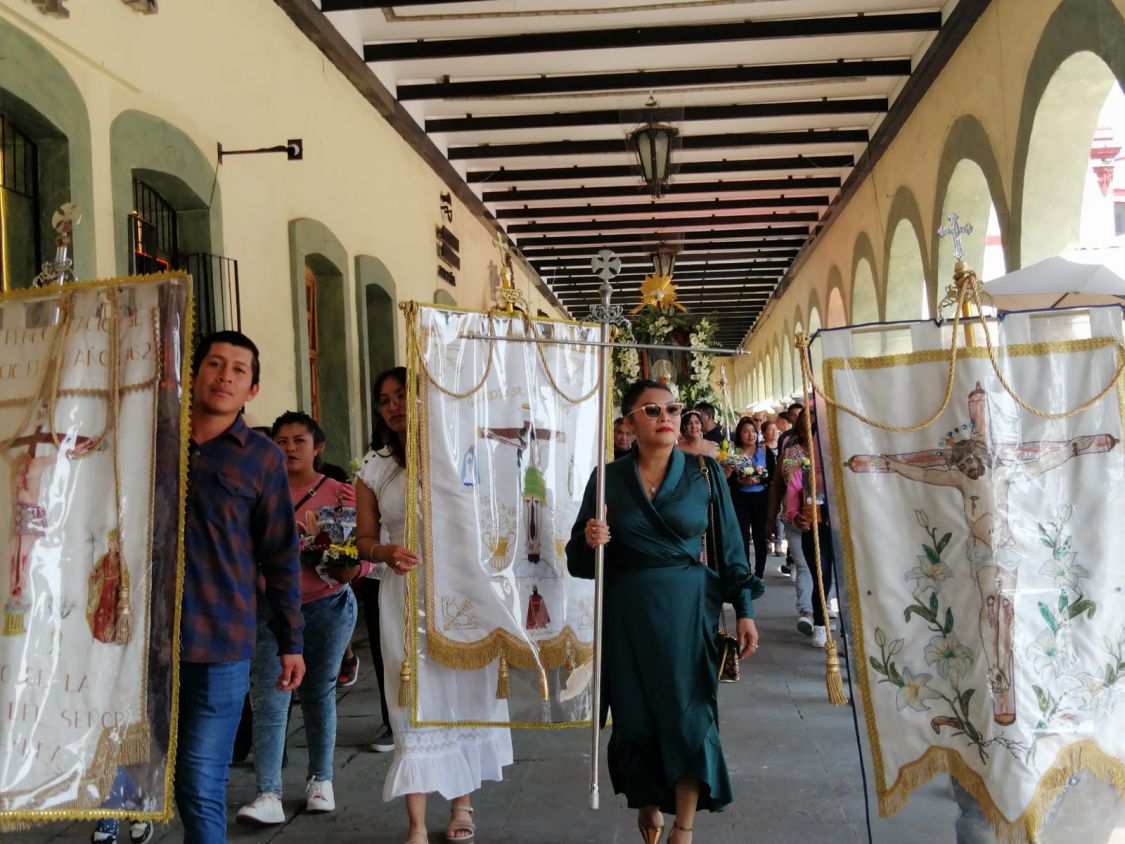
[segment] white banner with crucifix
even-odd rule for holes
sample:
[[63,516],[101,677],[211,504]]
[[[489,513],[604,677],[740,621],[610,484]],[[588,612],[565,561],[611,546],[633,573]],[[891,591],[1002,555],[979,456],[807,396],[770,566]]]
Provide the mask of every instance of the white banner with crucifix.
[[[593,596],[592,581],[571,578],[566,569],[565,548],[587,481],[597,462],[597,349],[591,346],[550,344],[549,339],[596,343],[599,328],[580,324],[419,305],[406,315],[411,338],[410,369],[416,376],[418,453],[416,483],[421,504],[419,538],[424,564],[414,599],[420,635],[414,646],[416,659],[430,659],[443,666],[470,671],[498,663],[497,697],[509,697],[510,724],[577,723],[589,718]],[[494,705],[477,712],[440,711],[423,671],[418,677],[414,714],[417,724],[447,724],[494,719]]]
[[[1077,316],[1010,315],[994,329],[995,370],[977,327],[974,346],[959,348],[955,379],[947,394],[951,329],[924,322],[898,330],[909,352],[869,357],[854,354],[872,336],[845,329],[821,332],[813,344],[823,364],[818,376],[828,401],[819,404],[820,434],[850,599],[853,671],[859,680],[881,814],[892,814],[904,806],[913,790],[945,771],[973,796],[1004,841],[1034,841],[1048,810],[1075,771],[1086,769],[1121,789],[1125,784],[1125,595],[1121,588],[1120,548],[1125,547],[1125,522],[1119,516],[1125,476],[1122,445],[1121,312],[1114,308],[1093,310],[1089,321]],[[932,426],[909,432],[942,405],[943,396],[949,401]],[[831,406],[834,401],[881,424],[879,428]]]
[[0,511],[0,545],[8,551],[0,569],[3,626],[0,645],[0,827],[70,817],[88,817],[93,810],[157,818],[170,814],[166,761],[170,728],[174,618],[181,504],[180,371],[190,278],[171,277],[59,286],[12,294],[0,300]]

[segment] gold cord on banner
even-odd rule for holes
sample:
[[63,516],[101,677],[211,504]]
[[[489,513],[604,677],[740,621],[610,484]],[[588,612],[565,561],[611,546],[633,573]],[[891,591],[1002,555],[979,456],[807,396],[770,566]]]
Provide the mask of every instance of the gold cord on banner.
[[[1060,420],[1080,414],[1098,402],[1114,388],[1125,370],[1125,350],[1120,342],[1115,344],[1118,360],[1113,377],[1097,394],[1073,409],[1057,413],[1051,413],[1036,407],[1019,395],[1002,373],[982,306],[982,286],[975,272],[959,262],[955,269],[954,284],[949,287],[941,306],[953,304],[954,312],[945,389],[939,408],[927,419],[917,425],[899,426],[883,423],[837,401],[827,394],[814,378],[809,347],[810,337],[802,332],[796,335],[795,342],[800,358],[804,396],[814,393],[833,409],[847,414],[867,425],[885,431],[899,433],[913,433],[929,427],[944,413],[950,403],[954,387],[958,355],[958,328],[964,316],[966,345],[973,345],[970,304],[975,305],[977,312],[975,319],[980,323],[990,364],[1004,390],[1025,410],[1043,419]],[[831,633],[831,625],[827,625],[826,662],[826,680],[830,702],[837,706],[847,702],[843,691],[837,648]],[[815,561],[814,572],[820,591],[821,608],[827,621],[827,599],[824,593],[819,532],[814,521],[813,540]],[[812,435],[812,412],[806,412],[805,432],[809,445],[811,494],[816,496],[816,450]]]
[[[819,515],[815,505],[817,493],[816,473],[817,467],[817,450],[812,428],[812,407],[807,407],[803,414],[805,421],[805,433],[810,464],[809,472],[810,494],[814,503],[813,516],[811,527],[813,540],[814,556],[813,575],[816,581],[821,612],[825,622],[826,638],[825,650],[826,656],[826,672],[825,676],[828,701],[835,706],[846,705],[848,700],[843,688],[837,646],[833,636],[829,615],[821,561],[822,555],[820,542]],[[803,347],[798,340],[801,352],[804,396],[808,395],[809,382],[804,373],[807,367],[808,345],[806,336]]]

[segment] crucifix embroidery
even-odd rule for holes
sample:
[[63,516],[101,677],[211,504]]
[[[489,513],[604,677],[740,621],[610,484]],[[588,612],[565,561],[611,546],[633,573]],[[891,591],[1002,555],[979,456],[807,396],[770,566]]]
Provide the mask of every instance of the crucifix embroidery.
[[[527,557],[530,563],[538,563],[541,558],[541,512],[546,506],[546,480],[543,472],[540,442],[554,438],[565,442],[565,433],[545,428],[536,428],[528,417],[521,428],[478,428],[478,436],[516,447],[517,472],[522,468],[522,487],[521,494],[525,510],[526,522]],[[524,404],[524,408],[530,414],[529,406]],[[524,466],[525,452],[527,459]]]
[[[19,452],[6,458],[10,465],[12,512],[10,544],[10,590],[4,606],[4,636],[14,636],[26,634],[24,618],[30,607],[28,595],[28,580],[31,556],[36,542],[47,535],[47,508],[39,502],[44,479],[49,478],[60,453],[55,442],[67,443],[71,447],[63,452],[68,456],[75,456],[98,444],[100,439],[83,436],[70,437],[66,433],[48,432],[40,422],[33,432],[13,439],[8,444],[8,450]],[[45,453],[40,453],[39,446],[50,446]]]
[[948,447],[888,455],[854,455],[844,463],[855,473],[893,473],[907,479],[935,486],[950,487],[960,493],[969,537],[965,551],[980,595],[979,625],[992,693],[995,723],[1002,725],[1015,723],[1017,710],[1013,671],[1014,596],[1018,580],[1019,558],[1010,526],[1009,495],[1013,484],[1038,477],[1077,456],[1110,452],[1119,441],[1109,434],[1077,436],[1068,440],[1001,443],[992,441],[987,397],[979,381],[968,396],[969,438],[960,440],[951,436]]

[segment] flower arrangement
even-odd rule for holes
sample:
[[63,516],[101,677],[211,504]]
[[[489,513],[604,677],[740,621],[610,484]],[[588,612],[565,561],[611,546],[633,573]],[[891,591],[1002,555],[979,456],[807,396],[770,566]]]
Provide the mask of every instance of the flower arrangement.
[[[631,332],[624,340],[633,342],[683,346],[685,354],[690,355],[690,376],[676,384],[679,399],[690,406],[703,402],[718,404],[718,398],[711,383],[713,354],[691,350],[710,347],[714,341],[716,326],[712,320],[676,310],[647,305],[631,317]],[[642,376],[641,354],[635,348],[618,349],[614,355],[614,377],[617,394],[628,384]]]
[[340,578],[334,576],[359,565],[358,551],[355,543],[356,513],[355,508],[345,506],[339,500],[336,505],[320,507],[318,512],[307,511],[305,523],[299,525],[301,534],[299,544],[300,557],[303,564],[313,567],[322,579],[340,582]]

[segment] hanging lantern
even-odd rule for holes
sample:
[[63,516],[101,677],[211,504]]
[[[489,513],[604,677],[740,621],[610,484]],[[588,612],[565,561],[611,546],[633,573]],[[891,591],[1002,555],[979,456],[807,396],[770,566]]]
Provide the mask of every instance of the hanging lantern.
[[669,277],[673,276],[677,255],[677,250],[668,244],[661,242],[651,256],[655,276]]
[[670,174],[671,150],[674,141],[680,132],[673,126],[656,121],[657,102],[651,98],[647,105],[650,115],[649,120],[629,135],[630,142],[636,153],[642,176],[650,194],[656,199],[662,196]]

